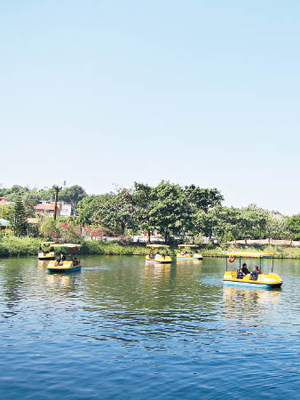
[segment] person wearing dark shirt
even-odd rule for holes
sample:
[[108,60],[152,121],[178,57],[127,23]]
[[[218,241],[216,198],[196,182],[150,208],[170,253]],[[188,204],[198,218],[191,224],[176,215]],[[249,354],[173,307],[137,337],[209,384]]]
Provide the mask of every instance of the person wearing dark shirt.
[[247,265],[245,262],[242,266],[242,271],[244,275],[246,275],[250,273],[250,272],[247,267]]
[[66,258],[63,253],[60,253],[60,255],[57,260],[59,264],[62,264],[63,262],[64,260],[65,262]]

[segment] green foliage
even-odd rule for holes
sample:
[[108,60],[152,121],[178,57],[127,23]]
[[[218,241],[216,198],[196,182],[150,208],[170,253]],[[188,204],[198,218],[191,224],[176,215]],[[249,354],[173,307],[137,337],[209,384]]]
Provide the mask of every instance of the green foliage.
[[75,243],[77,244],[82,242],[81,228],[75,223],[71,221],[67,221],[65,222],[60,224],[59,223],[57,227],[59,231],[60,236],[59,238],[62,243]]
[[87,195],[85,191],[82,187],[77,185],[76,185],[71,186],[64,189],[59,193],[59,197],[61,201],[62,200],[66,202],[69,202],[76,206],[79,202],[80,201],[87,196]]
[[87,197],[80,202],[78,208],[79,214],[79,218],[82,223],[95,223],[104,227],[107,231],[116,235],[120,234],[124,236],[126,228],[132,228],[135,224],[135,209],[132,203],[132,197],[129,191],[123,188],[116,193],[112,193],[96,196]]
[[202,211],[198,211],[196,214],[196,226],[201,227],[203,232],[209,237],[216,236],[221,241],[225,241],[237,239],[261,239],[267,237],[267,229],[269,214],[266,210],[261,209],[254,205],[250,205],[244,208],[225,207],[219,206],[212,208],[206,213]]
[[13,226],[14,218],[14,206],[9,204],[1,204],[0,202],[0,218],[3,219],[10,221],[10,222]]
[[190,205],[193,214],[199,210],[201,210],[206,213],[212,208],[220,205],[224,198],[218,189],[214,188],[211,189],[207,188],[201,188],[194,185],[186,186],[184,189],[186,198]]
[[[41,235],[49,240],[55,239],[60,240],[68,239],[75,241],[81,240],[81,228],[74,225],[80,224],[85,236],[99,239],[102,234],[121,236],[126,239],[129,235],[148,233],[149,237],[155,229],[169,241],[174,237],[183,240],[187,236],[191,236],[195,240],[203,235],[217,237],[219,241],[224,242],[242,239],[261,239],[265,238],[280,239],[300,239],[300,216],[295,216],[290,218],[275,212],[269,212],[254,205],[242,208],[222,207],[223,196],[217,188],[203,188],[193,185],[182,187],[178,185],[163,181],[153,187],[142,183],[135,183],[133,189],[119,189],[114,192],[100,195],[88,196],[83,188],[77,185],[61,190],[59,199],[75,204],[79,213],[79,218],[61,220],[57,217],[57,225],[49,222],[42,223],[39,232],[37,226],[31,226],[27,233],[31,235]],[[54,200],[54,188],[38,190],[15,185],[10,188],[0,190],[0,194],[15,202],[18,209],[15,227],[15,233],[20,236],[26,234],[26,217],[35,217],[35,204],[41,200]],[[14,224],[15,211],[13,207],[0,204],[0,218],[7,219]],[[67,222],[68,229],[61,226]]]
[[287,223],[288,228],[291,234],[292,239],[297,240],[299,240],[300,238],[300,214],[297,214],[297,215],[290,217]]
[[135,208],[135,212],[136,218],[138,225],[142,232],[148,232],[148,238],[156,227],[156,220],[155,216],[151,211],[153,208],[154,202],[156,197],[155,196],[154,188],[144,184],[135,182],[134,185],[133,200],[133,204]]
[[290,239],[291,237],[291,232],[289,229],[289,225],[290,218],[286,216],[281,215],[280,213],[270,212],[268,215],[267,226],[266,224],[267,235],[269,238],[284,239]]
[[27,218],[25,208],[20,196],[16,199],[16,201],[14,207],[14,232],[17,237],[25,236],[27,232]]
[[84,254],[115,255],[145,255],[149,253],[149,249],[144,246],[130,245],[125,246],[115,243],[104,243],[96,241],[86,241],[83,245],[81,253]]
[[16,237],[3,237],[0,241],[0,256],[9,256],[32,255],[36,255],[40,245],[40,240],[35,238],[27,237],[20,238]]
[[95,214],[97,210],[97,206],[99,198],[99,196],[91,195],[93,196],[88,196],[81,200],[78,204],[77,210],[79,214],[79,219],[80,223],[84,225],[86,224],[88,225],[93,223],[94,221],[94,214]]
[[159,185],[154,188],[154,192],[152,204],[149,214],[157,230],[164,235],[166,243],[168,243],[171,236],[179,235],[183,233],[187,224],[187,220],[189,217],[189,209],[183,189],[179,185],[175,185],[168,182],[162,181]]
[[45,241],[58,241],[58,240],[60,236],[60,232],[58,224],[52,219],[48,218],[50,219],[46,219],[44,223],[41,226],[40,231]]

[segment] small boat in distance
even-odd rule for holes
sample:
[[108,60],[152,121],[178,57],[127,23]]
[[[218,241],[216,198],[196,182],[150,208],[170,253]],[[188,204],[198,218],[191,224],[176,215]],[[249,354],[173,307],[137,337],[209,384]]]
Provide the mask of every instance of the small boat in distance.
[[177,260],[199,260],[203,259],[203,257],[200,253],[197,245],[181,244],[179,244],[178,247],[180,249],[180,253],[177,253],[176,256]]
[[[53,245],[53,249],[61,248],[61,257],[57,260],[53,260],[49,262],[47,269],[49,273],[67,273],[80,271],[81,269],[80,259],[78,259],[75,256],[78,252],[81,246],[80,244],[57,244]],[[66,257],[63,252],[67,252],[68,254]]]
[[[148,244],[147,247],[149,247],[150,251],[148,255],[146,255],[145,260],[146,262],[153,263],[161,263],[165,264],[168,263],[168,264],[172,262],[172,258],[168,252],[168,250],[170,246],[166,245],[156,244]],[[162,254],[160,253],[160,249],[164,249],[163,250]],[[156,252],[156,253],[153,252],[157,251]]]
[[[267,288],[269,289],[276,288],[280,288],[284,281],[278,275],[273,272],[274,268],[274,253],[244,252],[228,252],[226,260],[226,270],[223,278],[223,282],[229,284],[235,284],[247,286]],[[246,271],[246,273],[242,273],[242,259],[246,258],[255,258],[259,259],[260,268],[256,268],[258,272],[255,271],[253,272]],[[272,263],[271,272],[267,273],[260,273],[263,258],[272,258]],[[228,271],[228,261],[233,265],[237,258],[239,264],[232,270]]]
[[53,247],[53,244],[54,246],[55,242],[43,242],[41,245],[39,250],[38,251],[38,260],[44,261],[45,260],[54,260],[55,258],[55,251]]

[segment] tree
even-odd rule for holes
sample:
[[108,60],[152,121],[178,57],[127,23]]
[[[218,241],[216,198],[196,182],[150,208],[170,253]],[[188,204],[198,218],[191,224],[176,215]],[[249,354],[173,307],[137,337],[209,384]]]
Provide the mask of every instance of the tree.
[[144,232],[148,232],[148,240],[150,241],[151,234],[155,228],[156,224],[155,223],[155,217],[153,218],[154,214],[150,212],[154,206],[155,194],[153,188],[145,184],[134,182],[133,202],[133,206],[135,207],[136,218],[139,228]]
[[81,201],[78,205],[79,217],[82,224],[95,224],[114,234],[119,234],[124,235],[127,228],[136,229],[136,224],[135,207],[133,206],[132,195],[126,188],[117,190],[117,193],[111,193],[95,196],[88,196]]
[[300,240],[300,213],[289,218],[287,226],[293,240]]
[[165,242],[169,242],[171,236],[182,235],[187,224],[187,219],[190,215],[187,201],[183,189],[178,185],[163,181],[159,185],[154,188],[154,197],[153,204],[149,213],[150,217],[158,231],[165,236]]
[[220,205],[224,198],[220,191],[215,188],[210,189],[208,188],[201,188],[194,185],[185,186],[184,191],[187,199],[191,207],[193,212],[200,210],[202,210],[206,213],[212,208]]
[[284,216],[277,212],[271,212],[268,214],[267,227],[266,225],[267,235],[269,239],[269,243],[271,238],[276,239],[290,239],[290,234],[288,228],[288,224],[290,220],[290,218],[286,216]]
[[60,235],[60,231],[57,222],[52,219],[47,218],[45,221],[42,225],[40,231],[46,241],[55,241],[55,242],[59,239]]
[[81,230],[79,226],[73,221],[66,221],[66,222],[59,224],[59,226],[60,238],[63,243],[69,242],[70,243],[80,243],[82,240]]
[[0,218],[3,219],[10,221],[10,222],[13,226],[14,218],[14,206],[10,204],[1,204],[0,202]]
[[73,186],[65,188],[66,189],[61,190],[60,195],[60,199],[66,202],[70,202],[71,203],[75,206],[84,198],[88,195],[86,194],[85,190],[82,187],[77,185],[73,185]]
[[95,221],[116,234],[124,235],[127,228],[135,228],[135,209],[132,203],[132,196],[127,189],[123,188],[124,189],[119,189],[117,193],[111,193],[99,196],[96,207],[97,207],[96,213],[94,214],[95,218]]
[[77,210],[79,214],[79,222],[84,225],[87,224],[91,224],[94,220],[97,209],[97,205],[99,200],[99,196],[91,195],[93,196],[88,196],[82,199],[78,204]]
[[19,196],[16,201],[14,207],[14,232],[17,237],[25,236],[27,232],[27,218],[25,208],[20,196]]

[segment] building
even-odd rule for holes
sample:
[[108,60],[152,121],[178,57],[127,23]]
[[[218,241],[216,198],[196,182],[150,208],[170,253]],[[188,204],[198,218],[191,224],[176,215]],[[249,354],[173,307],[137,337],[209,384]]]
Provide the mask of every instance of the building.
[[[54,216],[55,206],[55,202],[40,202],[34,207],[35,209],[35,211],[37,214],[49,217],[53,217]],[[60,215],[61,205],[61,204],[59,201],[57,204],[57,215]]]
[[[35,209],[36,213],[43,216],[52,217],[54,216],[55,204],[55,202],[39,202],[35,207]],[[57,205],[57,216],[65,217],[69,217],[73,215],[75,215],[76,211],[74,206],[73,205],[68,203],[58,202]]]

